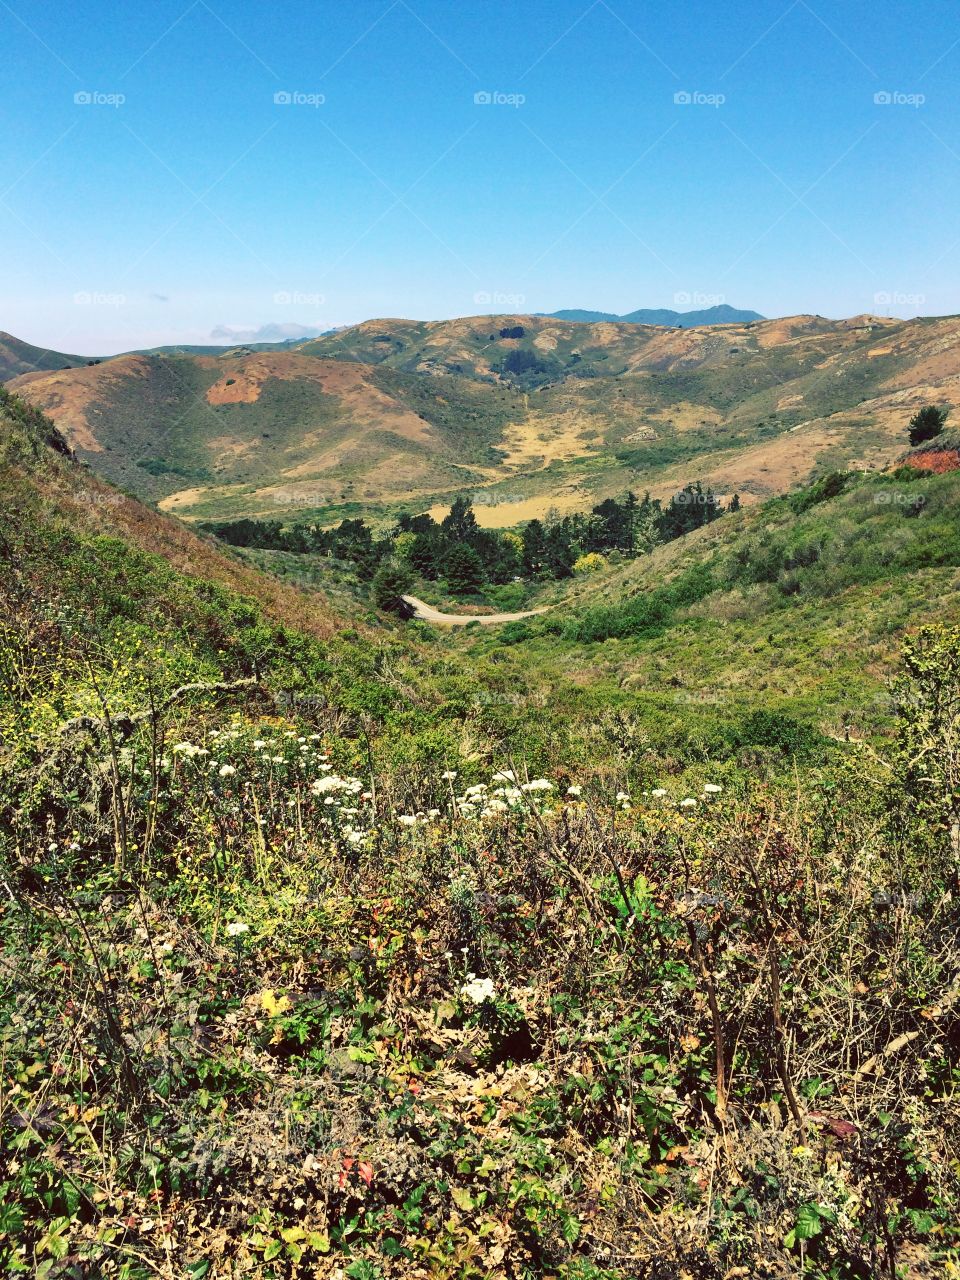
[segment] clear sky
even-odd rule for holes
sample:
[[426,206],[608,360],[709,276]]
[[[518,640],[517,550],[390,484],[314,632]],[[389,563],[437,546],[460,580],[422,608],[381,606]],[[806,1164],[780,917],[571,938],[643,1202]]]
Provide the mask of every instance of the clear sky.
[[0,0],[2,178],[0,182],[0,328],[42,345],[90,355],[286,325],[326,328],[377,316],[431,317],[582,307],[618,312],[661,305],[682,310],[721,301],[765,314],[942,314],[960,311],[960,9],[955,0],[703,0],[656,4],[641,0],[301,0],[297,3],[209,0]]

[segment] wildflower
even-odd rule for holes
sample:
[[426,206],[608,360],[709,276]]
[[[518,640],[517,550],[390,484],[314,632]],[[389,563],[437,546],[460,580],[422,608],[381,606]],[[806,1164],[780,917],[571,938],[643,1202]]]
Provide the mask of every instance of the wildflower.
[[650,793],[652,797],[662,798],[668,794],[667,789],[663,788],[655,788]]
[[524,784],[521,790],[527,792],[548,791],[553,789],[553,784],[549,781],[545,779],[536,779]]
[[416,825],[418,818],[413,815],[407,815],[399,815],[397,820],[401,825],[409,827]]
[[331,775],[315,780],[311,785],[311,791],[315,794],[322,794],[333,791],[342,789],[344,785],[343,779],[335,775]]
[[582,786],[576,784],[572,784],[567,789],[567,795],[573,798],[579,798],[582,793]]
[[457,771],[451,770],[445,770],[441,776],[442,780],[449,781],[454,781],[457,777]]
[[223,764],[219,770],[219,777],[224,778],[235,775],[237,771],[235,767],[229,764]]
[[722,791],[722,787],[716,784],[708,783],[705,784],[703,789],[706,794],[717,794]]
[[522,798],[522,793],[517,787],[499,787],[493,793],[494,795],[511,801],[515,801]]
[[628,794],[623,792],[618,792],[616,796],[617,803],[621,803],[628,802],[630,798]]
[[227,925],[226,930],[227,935],[231,937],[237,937],[249,931],[249,925],[242,921],[232,921]]
[[468,999],[473,1003],[478,1005],[494,998],[495,990],[492,980],[488,978],[478,979],[474,974],[468,974],[468,981],[460,988],[460,994]]
[[687,797],[680,801],[680,807],[691,807],[696,806],[697,802],[695,798]]
[[255,739],[252,744],[253,748],[257,750],[260,750],[264,748],[268,745],[266,741],[261,739]]
[[271,761],[276,764],[284,764],[286,759],[282,756],[271,756]]

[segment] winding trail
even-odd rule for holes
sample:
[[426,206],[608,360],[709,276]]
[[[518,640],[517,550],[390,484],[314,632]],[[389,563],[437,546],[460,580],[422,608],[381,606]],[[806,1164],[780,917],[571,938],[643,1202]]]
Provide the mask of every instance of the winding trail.
[[544,613],[548,610],[544,607],[523,612],[501,613],[481,615],[459,615],[442,613],[416,597],[405,595],[401,598],[413,609],[413,618],[445,626],[461,626],[475,622],[485,625],[511,622]]

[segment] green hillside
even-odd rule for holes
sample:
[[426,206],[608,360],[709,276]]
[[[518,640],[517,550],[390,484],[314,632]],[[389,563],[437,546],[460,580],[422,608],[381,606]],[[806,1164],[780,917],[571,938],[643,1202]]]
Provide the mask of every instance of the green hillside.
[[952,1275],[960,1261],[957,859],[955,849],[960,633],[956,627],[957,473],[850,476],[714,522],[636,559],[539,591],[552,608],[541,620],[452,637],[379,614],[343,563],[218,546],[90,475],[44,417],[5,393],[0,404],[0,1046],[0,1264],[8,1275],[348,1277],[352,1280],[665,1277]]
[[0,330],[0,383],[29,372],[70,368],[88,364],[88,358],[37,347]]

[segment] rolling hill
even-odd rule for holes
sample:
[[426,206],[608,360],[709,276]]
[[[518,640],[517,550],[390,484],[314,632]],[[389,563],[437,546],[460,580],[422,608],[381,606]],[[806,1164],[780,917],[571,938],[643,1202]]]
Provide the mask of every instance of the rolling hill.
[[903,452],[905,423],[918,406],[930,402],[960,406],[960,318],[901,321],[867,316],[838,321],[812,315],[683,330],[615,322],[583,323],[532,316],[497,316],[431,323],[401,320],[374,320],[280,351],[122,356],[95,366],[23,373],[10,384],[55,419],[81,457],[107,478],[189,519],[288,514],[328,520],[355,513],[387,517],[401,508],[438,506],[460,492],[472,492],[482,524],[504,528],[554,509],[575,511],[629,487],[666,496],[694,476],[748,504],[785,491],[827,468],[884,466]]
[[59,370],[88,365],[89,358],[38,347],[19,339],[8,333],[0,331],[0,382],[5,382],[19,375],[30,372]]

